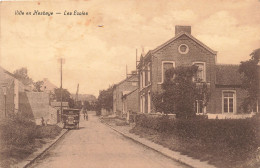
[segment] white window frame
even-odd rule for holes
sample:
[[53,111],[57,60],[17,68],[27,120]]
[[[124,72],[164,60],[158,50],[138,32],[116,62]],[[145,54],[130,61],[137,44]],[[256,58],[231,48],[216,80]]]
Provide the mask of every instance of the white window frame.
[[145,88],[146,85],[145,80],[145,76],[146,78],[145,74],[145,70],[143,70],[142,73],[142,88]]
[[142,100],[142,112],[145,113],[145,104],[146,98],[144,94],[143,93]]
[[147,112],[150,113],[151,113],[151,93],[152,92],[148,91],[148,101],[147,99],[148,103],[147,108],[148,108]]
[[143,113],[142,109],[143,110],[142,104],[143,102],[142,98],[142,94],[140,97],[140,112]]
[[[236,90],[222,90],[222,113],[225,114],[232,114],[230,113],[236,114],[237,112],[237,106],[236,102],[237,104],[236,99]],[[234,93],[233,102],[233,112],[224,112],[224,93],[227,92],[233,92]],[[229,104],[228,107],[229,109]]]
[[206,107],[207,106],[203,107],[203,109],[202,113],[199,113],[199,103],[198,102],[200,101],[196,100],[196,113],[197,115],[206,114]]
[[142,88],[142,84],[143,86],[142,81],[143,81],[142,78],[142,71],[141,70],[139,76],[140,74],[140,80],[139,78],[140,82],[139,80],[140,84],[139,82],[140,88],[141,90]]
[[[202,62],[196,61],[197,62],[193,62],[192,65],[199,64],[203,64],[204,68],[203,77],[202,82],[206,82],[206,62]],[[195,79],[194,78],[194,80],[195,80]]]
[[151,82],[151,72],[150,63],[148,63],[147,68],[148,76],[147,78],[148,86]]
[[172,63],[173,64],[173,68],[175,68],[175,61],[162,61],[161,67],[161,71],[162,77],[161,78],[161,82],[158,83],[161,84],[164,82],[164,70],[163,72],[164,68],[164,63]]

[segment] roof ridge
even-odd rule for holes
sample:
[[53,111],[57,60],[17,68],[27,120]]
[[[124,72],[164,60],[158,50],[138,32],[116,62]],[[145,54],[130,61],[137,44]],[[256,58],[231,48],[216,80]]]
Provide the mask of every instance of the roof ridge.
[[129,76],[122,80],[116,84],[114,85],[119,85],[128,79],[129,79],[135,76],[137,77],[137,74],[131,74],[131,76]]
[[177,39],[183,35],[185,35],[192,39],[193,40],[204,48],[211,52],[211,53],[216,54],[217,54],[217,51],[215,51],[210,48],[203,43],[199,40],[190,34],[187,33],[182,31],[182,32],[178,34],[172,38],[162,44],[155,48],[156,49],[151,50],[153,54],[154,53],[158,51],[158,50],[167,45],[173,41]]

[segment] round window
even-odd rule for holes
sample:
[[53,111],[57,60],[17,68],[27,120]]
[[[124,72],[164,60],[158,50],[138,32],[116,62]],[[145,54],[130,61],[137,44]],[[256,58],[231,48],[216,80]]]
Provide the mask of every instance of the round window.
[[185,44],[181,44],[178,49],[179,53],[183,54],[187,54],[189,51],[189,49],[187,45]]

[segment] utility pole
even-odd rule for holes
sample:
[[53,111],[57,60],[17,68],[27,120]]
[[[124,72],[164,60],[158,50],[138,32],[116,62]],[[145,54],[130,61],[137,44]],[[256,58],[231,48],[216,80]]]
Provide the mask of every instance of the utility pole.
[[61,111],[61,119],[62,117],[63,112],[62,105],[62,101],[63,103],[62,96],[62,57],[61,60],[61,84],[60,88],[61,94],[61,109],[60,107]]
[[62,64],[64,63],[64,59],[62,58],[60,58],[60,63],[61,65],[60,69],[61,67],[60,76],[60,83],[61,81],[60,88],[60,96],[61,100],[60,105],[61,114],[60,118],[62,121],[63,107],[62,103],[63,101],[63,93],[62,89],[63,91],[62,86]]

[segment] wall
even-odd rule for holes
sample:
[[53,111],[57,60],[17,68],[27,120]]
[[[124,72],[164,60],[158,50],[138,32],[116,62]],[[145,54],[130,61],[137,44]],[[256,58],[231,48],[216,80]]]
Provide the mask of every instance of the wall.
[[128,95],[127,96],[125,102],[126,100],[127,111],[131,111],[137,113],[139,111],[138,102],[138,88],[137,90]]
[[236,92],[236,106],[237,112],[238,114],[243,112],[242,108],[241,110],[241,105],[244,99],[247,95],[247,91],[244,90],[240,88],[228,87],[223,87],[219,88],[216,88],[216,90],[213,98],[214,102],[212,102],[216,104],[216,110],[212,111],[211,112],[211,113],[215,113],[220,114],[222,113],[222,91],[225,90],[235,90]]
[[[182,35],[182,36],[165,46],[156,52],[152,54],[151,58],[152,64],[151,69],[152,67],[151,80],[152,84],[151,88],[149,87],[146,88],[142,90],[139,95],[139,100],[140,98],[140,94],[145,94],[146,100],[149,89],[153,92],[159,91],[160,92],[162,91],[160,82],[161,82],[162,76],[162,61],[174,61],[176,67],[179,66],[191,66],[193,62],[205,62],[206,64],[206,82],[210,83],[210,90],[212,94],[214,94],[215,84],[215,78],[216,74],[215,69],[215,59],[216,55],[210,52],[194,41],[187,36],[186,35]],[[189,48],[189,52],[186,54],[180,54],[178,51],[178,47],[182,44],[186,44]],[[207,107],[207,110],[212,111],[214,111],[214,104],[210,101]],[[152,112],[155,112],[153,108],[152,107]],[[146,110],[147,108],[147,100],[146,102]]]
[[36,124],[37,124],[41,123],[37,121],[41,121],[41,117],[43,117],[45,121],[49,120],[50,115],[49,110],[49,96],[47,93],[41,92],[20,92],[19,97],[19,102],[20,112],[23,116],[28,118],[36,122]]

